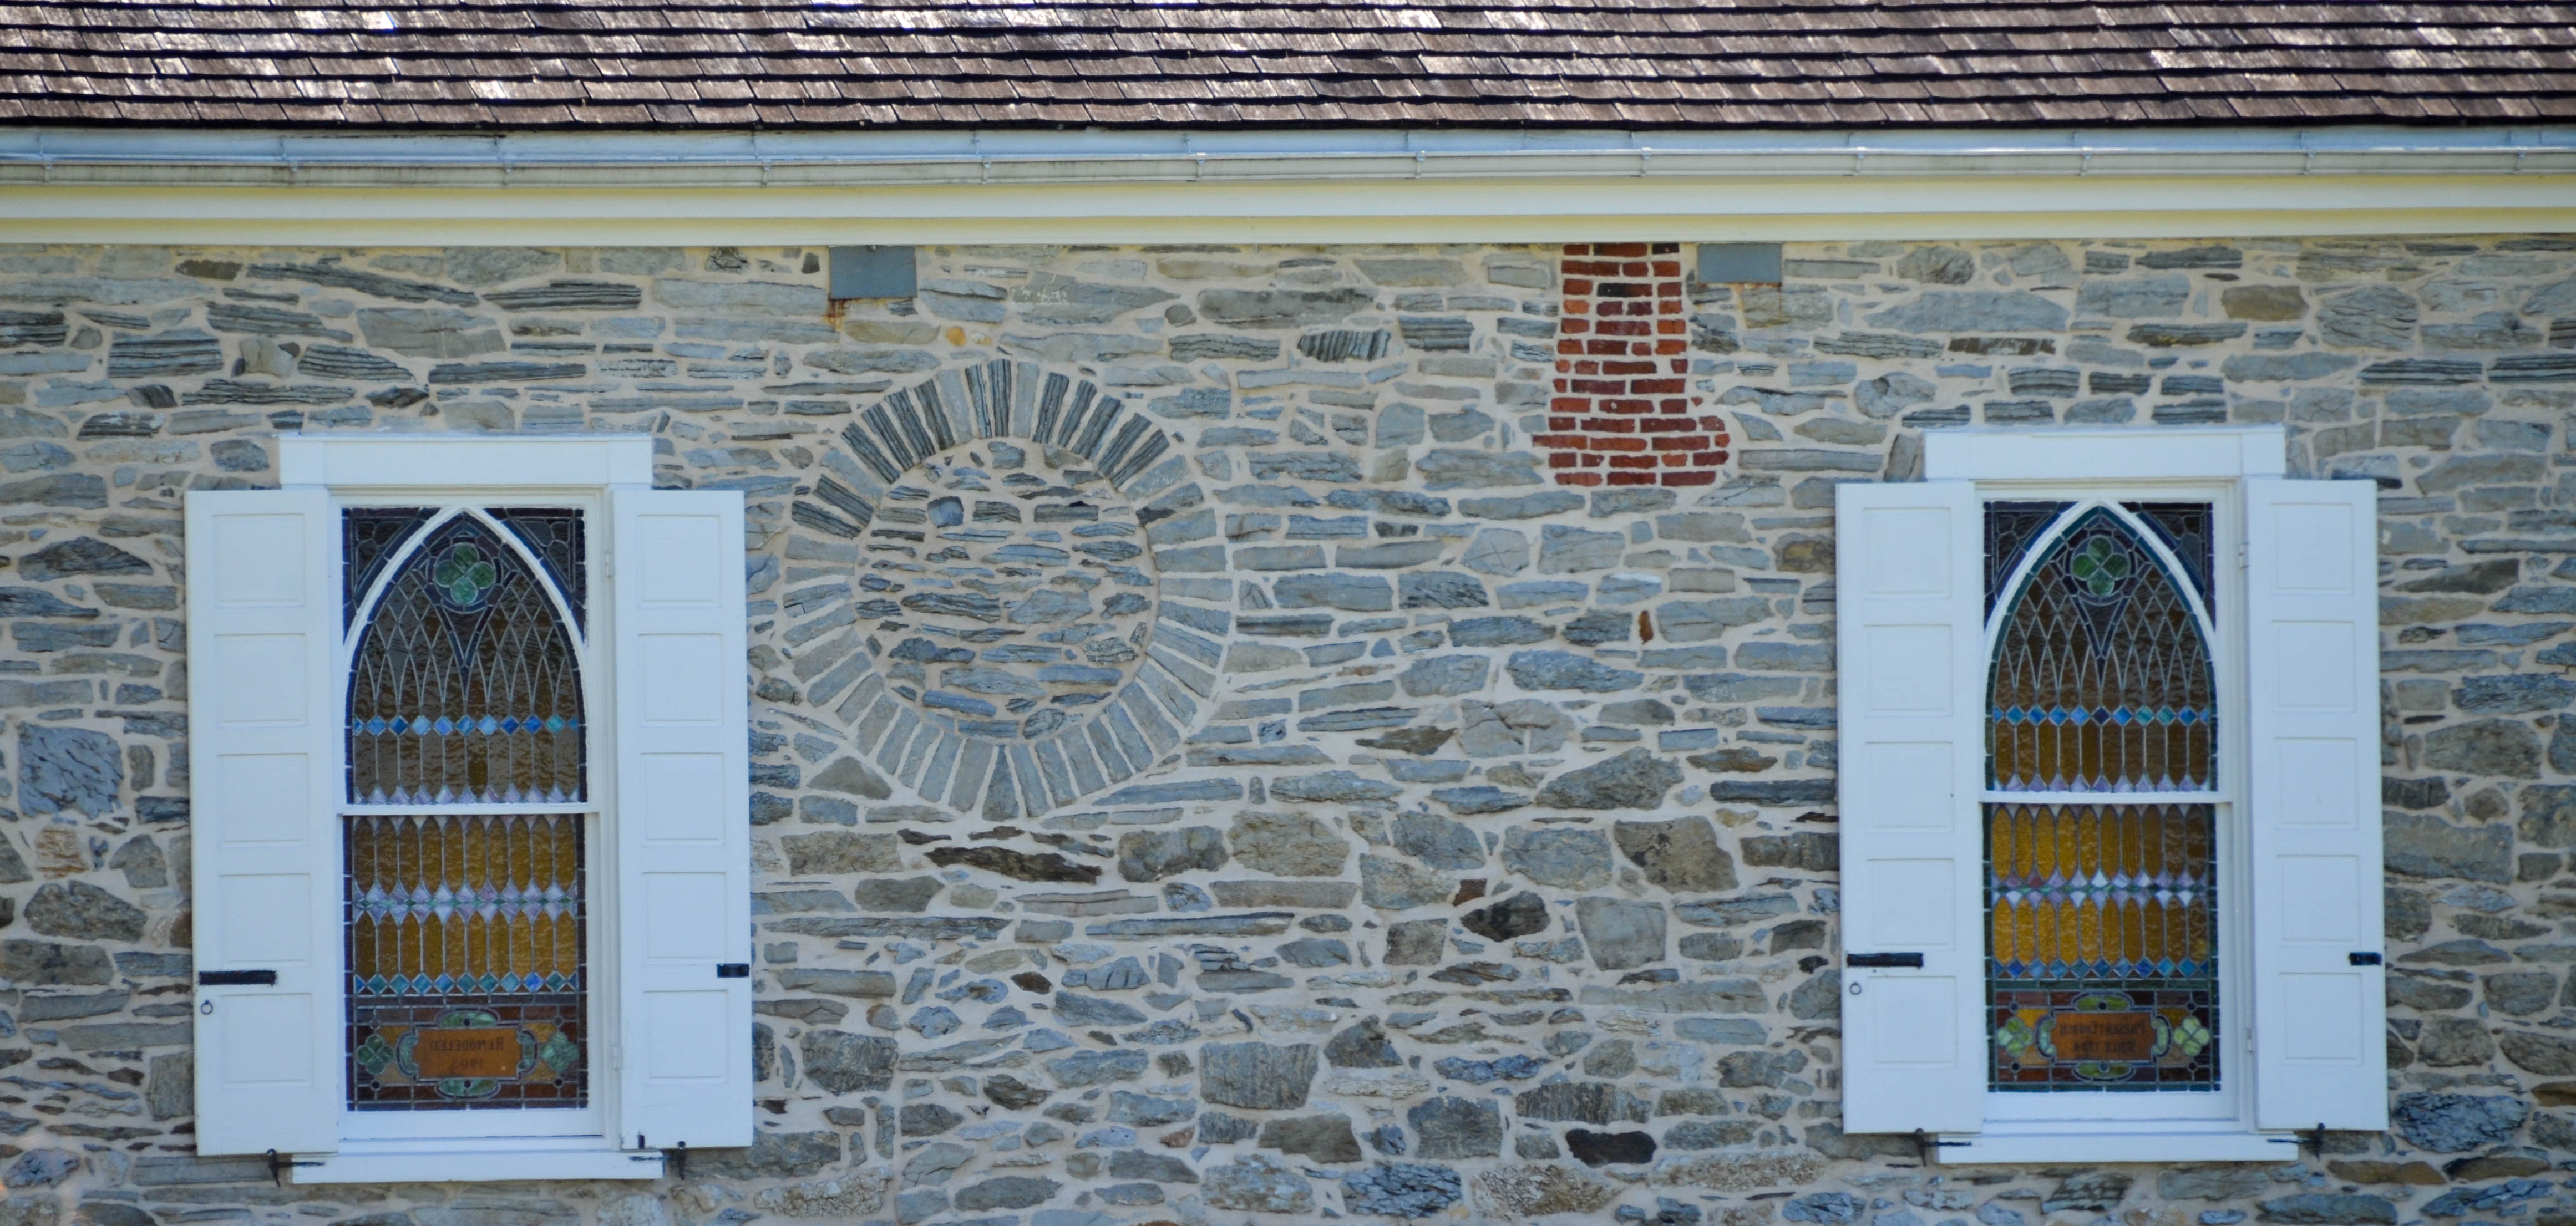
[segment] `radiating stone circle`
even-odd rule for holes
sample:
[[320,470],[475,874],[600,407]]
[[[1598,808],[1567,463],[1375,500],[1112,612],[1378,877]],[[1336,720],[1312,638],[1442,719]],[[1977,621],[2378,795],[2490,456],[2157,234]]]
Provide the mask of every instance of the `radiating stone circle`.
[[1156,601],[1156,575],[1134,507],[1081,455],[1053,445],[989,437],[950,448],[915,463],[888,489],[876,508],[875,527],[920,536],[917,557],[907,560],[881,553],[867,574],[882,579],[900,612],[879,621],[874,637],[883,653],[876,665],[891,689],[914,707],[946,718],[965,736],[1007,743],[1045,737],[1093,716],[1135,673],[1147,647]]

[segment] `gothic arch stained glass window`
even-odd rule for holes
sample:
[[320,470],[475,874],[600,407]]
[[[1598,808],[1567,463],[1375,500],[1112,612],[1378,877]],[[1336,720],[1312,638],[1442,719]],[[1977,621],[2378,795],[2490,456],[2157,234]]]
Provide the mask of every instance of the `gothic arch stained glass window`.
[[2219,1085],[2216,806],[2208,802],[2218,771],[2210,505],[2193,503],[1995,502],[1986,509],[1989,637],[1987,876],[1990,1087],[1997,1090],[2213,1090]]
[[584,513],[573,508],[361,508],[343,512],[344,592],[355,643],[348,675],[347,799],[355,809],[344,821],[349,1107],[361,1111],[585,1106],[588,1101],[586,826],[588,728],[579,648],[587,614]]
[[583,695],[573,635],[557,605],[558,588],[547,582],[482,517],[460,512],[433,525],[384,588],[359,631],[349,688],[349,798],[355,803],[559,803],[585,799]]

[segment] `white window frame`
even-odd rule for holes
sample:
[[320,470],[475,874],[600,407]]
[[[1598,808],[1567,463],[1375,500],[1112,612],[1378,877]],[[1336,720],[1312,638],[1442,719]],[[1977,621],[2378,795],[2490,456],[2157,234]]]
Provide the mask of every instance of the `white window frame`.
[[[2072,473],[2046,481],[1978,480],[1979,510],[1996,501],[2065,501],[2076,503],[2057,522],[2066,523],[2092,505],[2165,500],[2212,504],[2212,609],[2206,624],[2218,721],[2214,788],[2201,793],[2144,794],[2135,798],[2149,804],[2209,804],[2215,809],[2217,909],[2219,1089],[2212,1091],[1986,1091],[1986,1131],[1956,1155],[2002,1147],[2023,1136],[2049,1139],[2093,1133],[2127,1138],[2139,1133],[2245,1133],[2253,1130],[2251,1096],[2243,1092],[2252,1067],[2244,1020],[2252,1003],[2246,884],[2250,879],[2251,847],[2242,819],[2246,737],[2243,665],[2244,613],[2243,570],[2232,564],[2242,546],[2242,498],[2236,484],[2198,481],[2089,480]],[[1984,629],[1979,703],[1990,689],[1993,654],[2014,597],[2055,537],[2035,542],[2004,583]],[[1980,809],[1990,803],[2085,804],[2129,801],[2132,794],[2014,792],[1987,786],[1980,793]],[[2139,537],[2191,602],[2188,574],[2152,532]]]
[[[1846,850],[1846,941],[1859,959],[1846,973],[1847,1124],[1856,1131],[1924,1129],[1945,1162],[2286,1161],[2311,1109],[2345,1127],[2385,1127],[2384,1087],[2323,1090],[2323,1068],[2377,1066],[2377,792],[2354,793],[2379,763],[2351,758],[2353,720],[2376,716],[2376,670],[2360,681],[2369,694],[2285,697],[2284,667],[2253,663],[2256,633],[2338,666],[2320,676],[2356,674],[2376,644],[2376,617],[2358,615],[2377,590],[2364,490],[2349,482],[2307,494],[2286,477],[2287,431],[2268,426],[2171,429],[1937,431],[1925,435],[1925,480],[1947,488],[1846,486],[1843,513],[1896,530],[1845,524],[1843,661],[1845,838],[1872,841]],[[1984,1058],[1974,1060],[1976,1094],[1964,1094],[1969,1052],[1988,1041],[1979,1023],[1972,1043],[1926,1048],[1909,1020],[1939,1001],[1966,1025],[1970,965],[1978,1018],[1985,1013],[1983,886],[1936,864],[1968,868],[1958,814],[1983,811],[1984,739],[1964,740],[1964,709],[1985,707],[1991,617],[1977,619],[1974,649],[1959,641],[1970,583],[1982,594],[1982,512],[1994,499],[2090,498],[2125,502],[2162,496],[2206,498],[2218,505],[2216,654],[2221,710],[2222,1070],[2226,1099],[2199,1120],[2131,1101],[2168,1095],[2067,1093],[2063,1104],[1985,1090]],[[2267,886],[2288,839],[2322,820],[2325,832],[2357,831],[2331,864],[2352,867],[2364,897],[2321,912],[2296,884]],[[2280,1042],[2257,1052],[2263,1008],[2298,1009],[2347,998],[2363,1029],[2352,1055],[2327,1056]],[[2344,564],[2287,555],[2293,519],[2305,530],[2341,524]],[[2313,787],[2284,783],[2284,764],[2307,762],[2344,761]],[[1864,769],[1880,757],[1914,771],[1950,760],[1949,776]],[[2256,964],[2256,938],[2292,944],[2266,967]],[[2319,915],[2359,928],[2320,935],[2299,922]],[[2272,573],[2248,578],[2248,556],[2269,550]],[[1929,895],[1895,888],[1905,880],[1952,883]],[[1881,962],[1879,949],[1939,950]],[[2264,770],[2255,770],[2255,745],[2277,745]],[[1966,897],[1974,914],[1926,901]],[[1922,738],[1952,738],[1943,754]],[[2307,593],[2341,593],[2319,606]]]
[[[360,623],[341,616],[340,512],[354,506],[566,506],[584,511],[588,606],[578,645],[588,729],[588,800],[541,809],[586,815],[590,1106],[509,1111],[356,1112],[346,1107],[344,1023],[276,1111],[226,1108],[222,1136],[204,1137],[209,1153],[261,1152],[297,1183],[660,1178],[671,1145],[738,1146],[751,1142],[748,993],[748,890],[715,890],[718,879],[744,886],[749,864],[708,863],[704,849],[747,841],[742,710],[726,711],[741,674],[742,627],[739,494],[652,491],[653,438],[644,435],[520,436],[291,435],[280,438],[280,491],[208,495],[190,508],[192,563],[191,636],[264,634],[259,608],[301,609],[310,662],[333,673],[304,693],[252,705],[310,712],[294,722],[241,723],[224,715],[240,705],[204,693],[206,725],[312,729],[291,745],[327,765],[332,782],[304,794],[316,818],[307,847],[327,841],[337,865],[348,812],[383,811],[346,798],[345,688]],[[309,880],[318,908],[305,960],[236,994],[221,974],[199,986],[200,1044],[206,1023],[293,1007],[294,993],[327,984],[333,1014],[346,1017],[340,879],[210,877],[199,864],[201,889],[246,881]],[[291,558],[258,589],[224,582],[217,557],[243,557],[246,571],[264,572],[263,556],[221,552],[226,522],[273,536],[300,521],[309,563],[298,573]],[[200,1100],[262,1087],[279,1062],[266,1058],[242,1081],[199,1060]],[[228,786],[202,778],[211,854],[242,802]],[[200,969],[226,971],[266,959],[228,950],[217,927],[200,924]],[[713,1021],[728,1041],[630,1052],[652,1034]],[[673,926],[669,906],[645,906],[673,889],[721,921]],[[216,1030],[220,1052],[259,1055],[257,1039],[233,1026]],[[685,783],[675,802],[636,785],[637,769]],[[299,851],[296,872],[319,871],[318,856]],[[302,584],[300,605],[268,594]],[[621,818],[620,783],[638,799]],[[400,567],[398,558],[372,586],[379,591]],[[621,553],[636,573],[618,586]],[[330,631],[315,607],[328,600]]]
[[[587,1016],[584,1047],[590,1064],[587,1106],[494,1110],[364,1111],[343,1107],[341,1129],[344,1147],[351,1144],[550,1139],[604,1141],[618,1085],[600,1056],[599,1038],[620,1033],[617,1009],[620,983],[614,940],[618,899],[613,846],[604,837],[603,816],[615,811],[615,741],[613,660],[614,610],[595,597],[606,594],[600,561],[606,506],[602,491],[529,486],[500,491],[424,486],[379,494],[334,490],[334,511],[374,506],[422,507],[434,515],[403,541],[356,603],[338,644],[336,687],[344,708],[360,641],[384,595],[453,509],[480,522],[545,583],[572,645],[582,692],[586,800],[566,803],[369,804],[341,794],[334,808],[342,832],[349,817],[370,814],[547,814],[582,818]],[[576,622],[565,593],[555,592],[540,558],[488,515],[502,506],[576,509],[584,515],[585,616]]]

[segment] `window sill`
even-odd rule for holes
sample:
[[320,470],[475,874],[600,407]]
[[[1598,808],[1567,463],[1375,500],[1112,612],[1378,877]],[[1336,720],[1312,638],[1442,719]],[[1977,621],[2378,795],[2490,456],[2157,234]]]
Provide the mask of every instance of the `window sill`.
[[1991,1126],[1982,1134],[1940,1147],[1938,1160],[1944,1164],[2115,1162],[2283,1162],[2295,1158],[2295,1137],[2230,1130],[2074,1131],[2063,1125],[2024,1124]]
[[625,1151],[608,1147],[595,1137],[568,1144],[525,1139],[462,1142],[402,1141],[348,1142],[338,1154],[299,1154],[290,1179],[298,1185],[317,1184],[592,1179],[659,1179],[664,1171],[661,1151]]

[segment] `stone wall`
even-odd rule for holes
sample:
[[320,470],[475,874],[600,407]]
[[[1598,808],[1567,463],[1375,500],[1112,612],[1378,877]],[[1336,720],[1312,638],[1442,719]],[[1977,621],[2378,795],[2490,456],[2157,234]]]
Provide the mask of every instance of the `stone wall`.
[[[2149,1225],[2569,1219],[2576,1108],[2576,737],[2559,715],[2576,697],[2576,482],[2563,475],[2576,392],[2576,241],[2496,239],[1794,245],[1782,287],[1691,287],[1687,392],[1724,417],[1734,457],[1710,486],[1559,486],[1544,459],[1564,253],[1557,248],[926,248],[916,301],[827,303],[819,249],[0,250],[0,969],[0,1226],[310,1220],[359,1226],[691,1226],[765,1218],[1004,1226],[1585,1215],[1640,1223],[2021,1226],[2045,1216]],[[191,1154],[182,494],[273,482],[276,434],[296,430],[649,431],[661,482],[749,496],[760,1142],[658,1183],[274,1188],[262,1163]],[[1919,475],[1922,431],[1966,424],[2286,422],[2295,473],[2369,476],[2382,484],[2393,1130],[2269,1166],[1921,1167],[1910,1144],[1838,1129],[1831,486]],[[997,441],[1072,473],[1123,444],[1040,425],[1055,376],[1171,441],[1119,477],[1154,610],[1143,656],[1089,659],[1127,688],[1052,765],[1024,748],[1008,807],[958,791],[982,714],[925,697],[933,688],[995,707],[1107,691],[1084,674],[955,678],[896,632],[970,606],[927,603],[923,535],[963,448],[1001,472]],[[946,425],[937,481],[870,468],[905,405]],[[1079,641],[1134,643],[1128,618]]]

